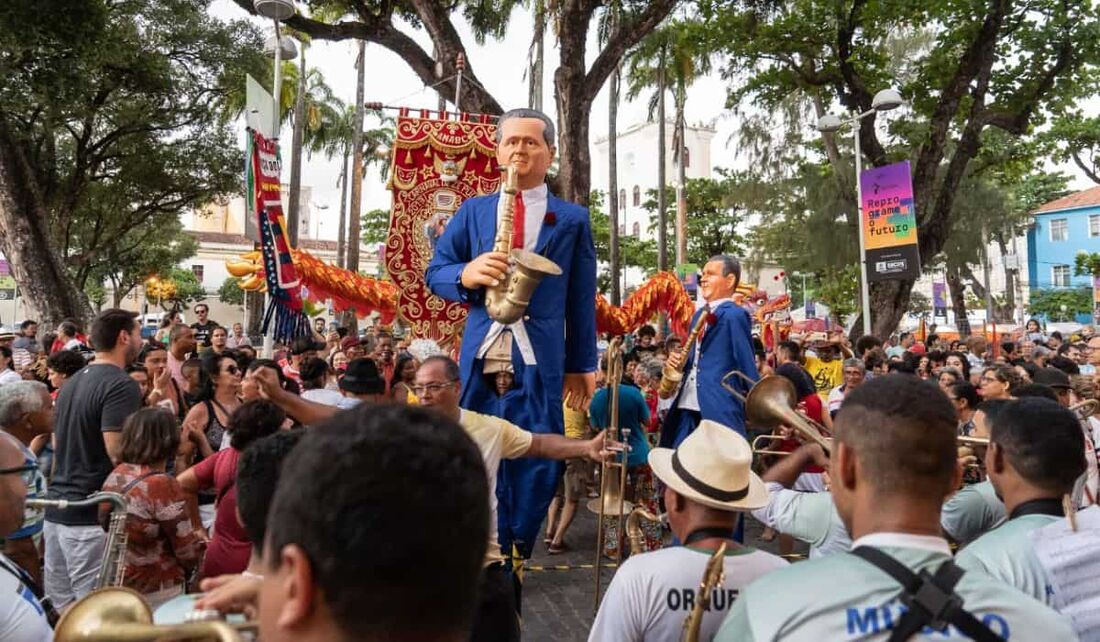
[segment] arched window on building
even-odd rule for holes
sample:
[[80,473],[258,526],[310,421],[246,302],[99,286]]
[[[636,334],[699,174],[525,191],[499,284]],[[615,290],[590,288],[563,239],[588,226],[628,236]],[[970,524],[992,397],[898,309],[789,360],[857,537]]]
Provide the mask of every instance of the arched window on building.
[[633,205],[637,207],[641,205],[641,198],[640,187],[636,184],[633,189]]
[[640,226],[640,222],[636,222],[634,223],[633,224],[633,236],[637,238],[640,238],[640,234],[641,230]]
[[619,206],[620,210],[625,209],[626,207],[626,189],[620,189],[619,194]]
[[621,236],[625,236],[627,227],[625,223],[623,223],[619,225],[619,235]]

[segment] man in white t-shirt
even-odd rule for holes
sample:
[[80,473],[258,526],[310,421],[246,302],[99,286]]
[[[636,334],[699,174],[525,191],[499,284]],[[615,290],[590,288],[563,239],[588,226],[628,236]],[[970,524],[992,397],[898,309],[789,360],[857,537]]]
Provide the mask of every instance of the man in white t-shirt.
[[843,363],[843,373],[844,383],[832,389],[828,396],[825,410],[831,419],[835,418],[841,407],[846,394],[863,383],[866,377],[866,368],[862,359],[854,358],[847,358]]
[[[43,607],[30,586],[31,581],[17,565],[4,555],[0,554],[0,640],[7,642],[47,642],[53,638],[53,633],[45,615]],[[14,439],[0,438],[0,537],[15,532],[23,524],[26,488],[22,475],[34,472],[34,466],[26,463]]]
[[[605,447],[604,432],[589,440],[570,439],[558,434],[531,433],[503,419],[460,408],[461,385],[457,363],[445,356],[433,356],[424,360],[417,373],[413,391],[418,397],[422,406],[431,408],[459,422],[481,451],[489,477],[491,518],[484,574],[479,588],[480,598],[472,629],[471,641],[504,642],[519,640],[520,633],[516,598],[519,587],[515,578],[504,564],[506,558],[500,549],[497,537],[497,500],[496,493],[497,473],[502,459],[533,457],[562,460],[584,458],[599,462],[611,454]],[[282,390],[276,374],[266,369],[259,369],[253,375],[261,387],[262,394],[300,422],[311,425],[322,422],[339,412],[337,408],[310,401]],[[608,441],[608,448],[622,446]]]
[[953,566],[950,548],[939,532],[939,513],[944,499],[961,477],[956,457],[956,415],[944,393],[910,375],[894,374],[870,380],[851,393],[837,418],[830,458],[831,489],[838,511],[854,541],[852,552],[801,562],[762,577],[747,588],[735,603],[715,640],[719,642],[853,640],[880,641],[892,638],[909,640],[994,639],[1065,641],[1078,639],[1067,621],[1047,606],[981,572],[961,572]]
[[698,639],[710,641],[742,589],[756,578],[788,565],[780,557],[736,543],[731,537],[740,512],[761,508],[769,499],[763,483],[752,471],[752,449],[746,440],[736,431],[710,420],[704,420],[676,449],[658,448],[650,452],[649,463],[655,475],[665,485],[664,498],[671,530],[685,544],[628,558],[615,575],[603,599],[589,635],[589,642],[660,642],[679,639],[685,622],[696,605],[698,589],[711,557],[725,543],[724,580],[709,593],[700,625]]
[[[1057,609],[1076,600],[1094,599],[1100,595],[1100,584],[1089,582],[1088,598],[1079,595],[1061,595],[1038,551],[1045,537],[1035,537],[1051,524],[1065,523],[1062,498],[1072,491],[1075,481],[1085,471],[1085,458],[1078,420],[1072,412],[1047,399],[1024,398],[1013,402],[993,423],[986,458],[986,467],[990,481],[1003,499],[1009,516],[1008,521],[977,539],[959,553],[957,560],[960,567],[984,572]],[[1072,538],[1080,541],[1085,548],[1099,536],[1093,528],[1082,526]]]
[[763,480],[770,496],[766,505],[752,512],[753,516],[765,525],[781,533],[808,543],[810,547],[809,555],[811,559],[848,551],[851,545],[851,538],[837,511],[830,492],[801,492],[791,489],[803,469],[811,464],[827,468],[829,458],[818,444],[807,443],[781,459],[764,473]]

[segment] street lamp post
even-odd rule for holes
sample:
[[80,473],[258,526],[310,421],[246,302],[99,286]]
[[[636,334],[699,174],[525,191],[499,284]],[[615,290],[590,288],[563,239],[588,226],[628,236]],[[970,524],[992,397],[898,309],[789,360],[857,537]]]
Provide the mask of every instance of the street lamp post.
[[863,330],[865,334],[871,334],[871,317],[869,288],[865,250],[865,237],[862,206],[862,194],[860,177],[862,170],[861,145],[859,136],[863,119],[878,112],[892,110],[904,104],[899,92],[892,89],[885,89],[876,93],[872,101],[872,108],[845,121],[835,114],[825,114],[818,120],[817,129],[823,133],[834,133],[848,125],[852,125],[855,165],[856,204],[858,215],[859,253],[861,302]]
[[[274,25],[274,33],[273,44],[268,50],[268,54],[274,57],[273,104],[273,111],[272,138],[275,142],[277,151],[281,119],[281,101],[282,79],[281,66],[285,53],[287,59],[293,59],[297,53],[292,40],[281,35],[280,23],[292,17],[297,13],[293,0],[253,0],[253,6],[258,14],[272,20]],[[264,356],[269,356],[273,354],[274,341],[270,332],[264,335],[263,352]],[[269,300],[270,295],[264,298]]]

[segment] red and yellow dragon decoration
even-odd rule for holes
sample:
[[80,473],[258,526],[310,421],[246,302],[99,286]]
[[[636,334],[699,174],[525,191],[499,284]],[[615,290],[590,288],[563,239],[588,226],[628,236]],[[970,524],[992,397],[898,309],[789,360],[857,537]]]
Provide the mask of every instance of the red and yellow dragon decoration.
[[[325,263],[304,250],[296,249],[292,254],[301,280],[308,292],[307,297],[316,303],[330,300],[337,311],[353,310],[361,317],[378,311],[385,326],[391,324],[397,317],[398,288],[394,283],[357,274]],[[682,336],[686,335],[695,306],[682,284],[671,272],[659,272],[639,287],[619,306],[613,306],[603,295],[597,294],[595,301],[598,332],[617,336],[633,332],[661,312],[667,314],[672,331]],[[734,300],[753,315],[754,321],[762,326],[766,338],[778,314],[790,307],[790,297],[786,293],[772,299],[762,290],[750,284],[740,284]],[[266,287],[259,251],[241,255],[241,260],[226,262],[228,273],[240,279],[238,286],[247,291],[264,291]],[[787,319],[777,323],[780,330],[789,326],[789,315],[779,314]]]

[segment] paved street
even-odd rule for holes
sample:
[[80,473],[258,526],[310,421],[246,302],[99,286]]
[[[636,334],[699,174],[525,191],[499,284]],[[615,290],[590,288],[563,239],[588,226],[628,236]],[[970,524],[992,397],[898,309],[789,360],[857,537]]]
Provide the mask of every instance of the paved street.
[[[587,639],[589,627],[594,617],[593,595],[594,587],[594,572],[592,568],[564,570],[536,570],[532,568],[526,574],[524,585],[523,610],[523,624],[524,640],[532,642],[582,642]],[[544,545],[540,543],[529,563],[531,567],[562,565],[573,567],[581,565],[592,566],[595,560],[594,554],[596,538],[596,516],[584,509],[583,504],[565,540],[572,549],[564,554],[549,556]],[[764,542],[759,539],[762,529],[759,523],[749,517],[747,524],[747,540],[750,545],[775,553],[775,542]],[[605,590],[613,574],[613,570],[604,569],[601,592]],[[795,552],[806,553],[805,545],[796,545]]]

